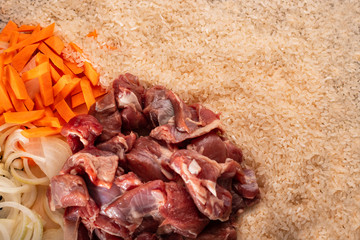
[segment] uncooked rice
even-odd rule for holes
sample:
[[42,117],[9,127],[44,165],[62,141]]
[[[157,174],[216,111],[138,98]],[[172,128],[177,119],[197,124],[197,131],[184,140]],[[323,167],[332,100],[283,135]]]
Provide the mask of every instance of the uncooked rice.
[[[130,72],[137,75],[147,84],[162,84],[173,90],[188,102],[201,102],[220,114],[228,134],[243,150],[246,164],[255,169],[261,188],[262,199],[259,204],[244,212],[239,219],[239,239],[360,239],[360,36],[360,4],[359,0],[295,1],[288,0],[218,1],[195,0],[176,1],[158,0],[154,1],[78,0],[0,0],[0,29],[11,19],[18,24],[40,24],[44,26],[56,22],[56,33],[67,42],[73,41],[83,48],[102,75],[101,82],[105,87],[121,73]],[[86,37],[88,33],[97,30],[97,39]],[[109,46],[118,48],[110,51]]]

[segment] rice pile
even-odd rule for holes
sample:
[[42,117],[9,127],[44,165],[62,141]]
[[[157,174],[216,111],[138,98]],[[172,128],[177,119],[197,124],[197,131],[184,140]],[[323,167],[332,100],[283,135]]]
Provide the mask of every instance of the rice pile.
[[[83,48],[102,74],[102,84],[108,86],[113,78],[124,72],[130,72],[137,75],[148,84],[162,84],[173,90],[188,102],[201,102],[220,114],[229,136],[243,149],[247,165],[255,168],[262,192],[262,201],[251,209],[242,214],[239,220],[239,239],[360,239],[360,100],[360,2],[356,0],[300,1],[281,0],[267,1],[258,0],[250,1],[175,1],[159,0],[155,1],[37,0],[0,0],[1,29],[10,18],[18,24],[48,24],[56,21],[58,33],[67,41],[73,41]],[[96,40],[84,36],[95,29],[99,35]],[[105,46],[113,46],[118,50],[110,50]]]

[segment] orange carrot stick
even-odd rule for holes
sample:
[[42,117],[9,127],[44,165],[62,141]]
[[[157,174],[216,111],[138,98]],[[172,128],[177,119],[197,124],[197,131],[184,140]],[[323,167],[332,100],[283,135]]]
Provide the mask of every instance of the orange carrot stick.
[[10,20],[7,24],[3,29],[0,34],[0,41],[8,42],[10,39],[10,37],[11,33],[17,30],[17,26],[14,22]]
[[13,106],[9,97],[8,93],[4,84],[1,80],[0,83],[0,103],[2,107],[5,111],[10,111],[14,110]]
[[30,59],[33,54],[39,45],[40,44],[33,44],[25,47],[14,56],[11,63],[14,68],[19,72],[23,69],[26,64]]
[[90,81],[85,77],[81,79],[80,84],[84,98],[86,105],[88,109],[89,110],[91,106],[95,103],[95,98],[92,90]]
[[34,68],[24,73],[23,73],[22,77],[23,81],[26,81],[32,79],[37,78],[45,74],[46,73],[50,73],[50,67],[49,62],[44,62]]
[[61,128],[45,127],[39,127],[37,128],[26,129],[22,131],[21,130],[21,134],[25,137],[29,138],[40,137],[44,137],[59,134],[61,130]]
[[91,82],[93,86],[96,86],[98,83],[99,79],[99,75],[95,70],[91,64],[89,62],[85,61],[84,64],[84,72],[86,76]]
[[60,38],[56,36],[53,36],[49,38],[44,41],[47,45],[59,55],[60,55],[63,49],[64,49],[64,45],[63,41]]
[[38,120],[34,121],[33,122],[34,125],[42,127],[51,127],[60,128],[61,126],[58,118],[56,117],[50,117],[46,116]]
[[22,79],[20,77],[18,73],[11,65],[7,65],[6,68],[7,73],[9,82],[10,85],[15,94],[16,98],[19,99],[26,100],[24,99],[28,98],[28,94],[24,83]]
[[24,124],[27,123],[37,120],[43,117],[45,113],[45,111],[43,110],[35,110],[33,111],[7,112],[3,114],[5,118],[5,122],[8,123]]
[[50,72],[48,72],[40,76],[39,77],[40,92],[44,106],[48,106],[54,103],[54,98],[52,88],[52,82]]
[[50,69],[51,77],[53,81],[53,83],[59,82],[58,81],[61,77],[60,75],[54,67],[50,64]]
[[55,108],[61,117],[67,122],[69,122],[71,118],[75,117],[75,114],[68,105],[63,98],[62,100],[58,102],[55,106]]
[[33,31],[36,27],[37,26],[29,25],[21,25],[17,30],[17,31],[22,32],[28,32]]
[[57,67],[61,70],[64,71],[64,66],[63,59],[51,50],[45,43],[41,43],[38,48],[40,51],[50,58],[50,59],[54,64]]
[[71,77],[68,75],[63,75],[53,87],[53,92],[54,96],[57,96],[66,85],[67,84],[71,81]]
[[29,96],[27,99],[23,100],[23,102],[26,107],[28,111],[32,111],[34,109],[34,105],[35,105],[33,101]]
[[85,70],[82,69],[84,68],[78,67],[76,63],[73,63],[68,61],[64,61],[65,65],[70,69],[72,73],[76,74],[76,75],[81,73]]

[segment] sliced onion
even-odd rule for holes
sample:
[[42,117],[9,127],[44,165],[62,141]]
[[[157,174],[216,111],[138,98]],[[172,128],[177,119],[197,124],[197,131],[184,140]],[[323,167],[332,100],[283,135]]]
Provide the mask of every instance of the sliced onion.
[[48,177],[44,177],[38,178],[34,176],[35,177],[30,177],[25,173],[22,171],[14,169],[14,167],[11,167],[11,173],[14,178],[18,181],[25,184],[36,185],[47,185],[49,184],[49,180]]
[[28,208],[16,202],[0,202],[0,208],[9,207],[14,208],[20,210],[23,214],[29,218],[34,225],[33,228],[32,239],[36,239],[41,240],[42,238],[43,233],[43,229],[40,218],[32,211]]

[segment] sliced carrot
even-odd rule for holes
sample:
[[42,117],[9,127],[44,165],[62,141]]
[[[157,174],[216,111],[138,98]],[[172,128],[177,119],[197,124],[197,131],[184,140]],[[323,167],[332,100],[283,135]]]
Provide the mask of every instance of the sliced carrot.
[[22,32],[28,32],[33,31],[36,27],[37,26],[29,25],[21,25],[17,30],[17,31]]
[[97,86],[93,87],[93,93],[95,98],[99,97],[107,93],[107,91],[100,86]]
[[0,83],[0,101],[2,108],[6,111],[10,111],[14,110],[13,106],[9,97],[8,93],[4,84],[1,80]]
[[33,31],[32,35],[28,38],[9,48],[4,51],[6,52],[11,52],[18,49],[22,48],[26,46],[40,41],[48,38],[52,36],[54,31],[55,24],[54,23],[42,29],[38,32]]
[[27,111],[27,110],[26,106],[25,106],[23,101],[16,98],[15,94],[9,85],[7,84],[8,93],[12,103],[14,107],[17,112]]
[[98,35],[95,29],[94,31],[89,33],[88,35],[87,33],[87,37],[92,37],[97,38]]
[[78,93],[82,93],[82,90],[80,85],[77,85],[77,87],[75,87],[71,93],[72,96],[78,94]]
[[63,72],[64,74],[69,75],[72,77],[70,78],[75,78],[76,76],[70,69],[66,64],[64,64],[64,68]]
[[[79,92],[75,94],[71,97],[72,108],[75,108],[85,103],[85,99],[82,91]],[[106,92],[106,90],[105,90],[99,86],[97,86],[92,88],[93,95],[95,98],[95,99],[105,94]]]
[[39,47],[38,48],[40,51],[50,58],[50,59],[54,64],[57,67],[61,70],[64,71],[64,66],[63,59],[55,53],[44,43],[40,43]]
[[85,114],[89,113],[88,112],[88,109],[86,105],[87,104],[82,104],[73,109],[73,111],[74,111],[76,115]]
[[10,37],[9,43],[9,47],[13,46],[14,45],[18,42],[19,34],[19,32],[16,31],[12,32],[12,33]]
[[5,118],[2,114],[0,117],[0,125],[6,124],[5,123]]
[[63,49],[64,49],[64,45],[63,41],[60,38],[56,36],[53,36],[49,38],[44,41],[47,45],[59,55],[60,55]]
[[7,112],[3,114],[5,118],[5,122],[8,123],[24,124],[27,123],[37,120],[43,117],[45,113],[45,111],[43,110],[33,110],[35,111],[31,111]]
[[57,82],[53,87],[53,92],[54,96],[57,96],[61,91],[71,80],[71,76],[67,75],[63,75]]
[[34,68],[24,73],[22,76],[23,81],[26,81],[32,79],[37,78],[45,74],[45,73],[49,73],[50,75],[50,67],[49,62],[44,62]]
[[61,77],[61,76],[55,68],[50,64],[50,69],[51,77],[53,81],[53,83],[59,82],[58,81]]
[[83,53],[83,51],[79,46],[78,47],[75,43],[71,42],[68,44],[76,51],[80,53]]
[[59,128],[61,127],[59,119],[56,117],[50,117],[46,116],[42,118],[33,122],[34,125],[44,127],[52,127]]
[[93,67],[89,62],[85,61],[84,64],[84,71],[85,75],[91,82],[93,86],[96,86],[98,83],[99,79],[99,75]]
[[23,69],[26,64],[30,59],[33,54],[39,45],[40,44],[33,44],[25,47],[14,56],[11,63],[14,68],[19,72]]
[[24,100],[29,97],[24,83],[22,79],[20,77],[18,73],[11,65],[7,65],[6,68],[7,73],[10,85],[15,94],[16,98]]
[[40,93],[37,93],[34,98],[35,108],[37,110],[45,109],[45,107],[42,101]]
[[65,65],[70,69],[72,73],[76,74],[76,75],[81,73],[85,70],[82,69],[84,68],[78,67],[76,63],[73,63],[68,61],[64,61]]
[[59,134],[61,130],[61,128],[45,127],[39,127],[37,128],[26,129],[22,131],[21,130],[21,134],[25,137],[29,138],[40,137],[44,137]]
[[55,116],[55,115],[51,109],[50,107],[45,107],[45,116],[51,117]]
[[12,21],[10,20],[7,24],[3,29],[0,34],[0,41],[3,41],[8,42],[10,40],[10,36],[12,32],[16,31],[18,29],[16,24]]
[[65,86],[64,87],[59,93],[56,97],[54,103],[55,101],[55,104],[59,102],[61,99],[65,99],[66,97],[70,95],[70,94],[77,85],[79,85],[80,81],[80,79],[78,78],[74,78]]
[[76,94],[71,97],[71,104],[72,108],[75,108],[81,105],[82,104],[86,103],[85,102],[84,96],[82,92],[80,92]]
[[0,81],[1,83],[4,76],[4,54],[0,54]]
[[40,92],[44,106],[48,106],[54,103],[54,98],[52,88],[52,82],[50,72],[48,72],[40,76],[39,77]]
[[0,105],[0,114],[1,114],[5,111],[3,107]]
[[28,111],[32,111],[34,109],[34,105],[35,105],[33,101],[29,96],[27,99],[23,100],[24,104],[26,107]]
[[30,34],[20,33],[18,39],[17,43],[18,43],[30,37],[32,35]]
[[49,62],[49,57],[45,56],[43,53],[39,52],[38,52],[35,57],[35,61],[36,65],[40,65],[40,64],[45,62]]
[[68,105],[63,98],[62,100],[58,102],[55,106],[55,108],[61,117],[67,122],[69,122],[71,118],[75,117],[76,116],[75,114]]
[[88,109],[89,110],[91,106],[95,103],[95,98],[92,90],[90,81],[85,77],[81,79],[80,84],[85,101],[86,105]]

